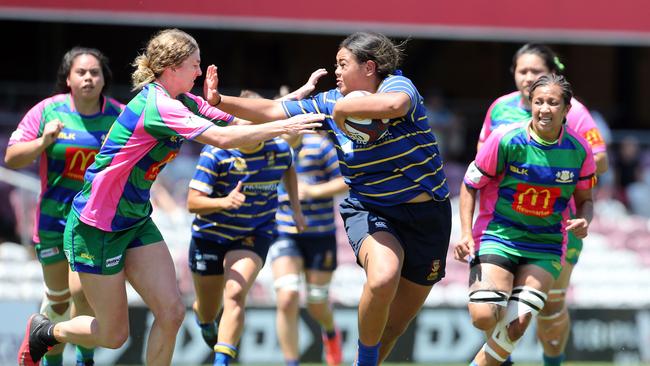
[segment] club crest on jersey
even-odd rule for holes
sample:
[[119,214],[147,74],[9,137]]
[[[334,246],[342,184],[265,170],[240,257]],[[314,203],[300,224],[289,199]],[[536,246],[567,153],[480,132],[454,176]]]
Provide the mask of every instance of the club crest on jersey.
[[249,247],[254,247],[255,241],[255,237],[253,236],[248,236],[242,239],[242,245]]
[[556,179],[555,181],[559,183],[569,183],[573,182],[574,174],[573,172],[566,170],[561,170],[563,171],[558,171],[556,174]]
[[243,171],[247,169],[247,164],[245,159],[240,157],[235,157],[234,160],[233,164],[234,168],[238,171]]
[[439,276],[440,264],[440,260],[434,260],[432,263],[431,267],[431,271],[427,278],[428,281],[435,281]]
[[276,155],[275,151],[268,151],[265,153],[265,157],[269,166],[273,166],[275,165]]

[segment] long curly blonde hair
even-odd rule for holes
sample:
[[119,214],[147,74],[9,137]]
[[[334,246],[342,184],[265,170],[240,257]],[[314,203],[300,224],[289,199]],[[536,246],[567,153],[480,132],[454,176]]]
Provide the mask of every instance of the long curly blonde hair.
[[132,65],[136,68],[131,77],[133,86],[132,90],[139,90],[159,77],[166,68],[178,66],[193,53],[199,49],[198,44],[194,38],[187,33],[178,29],[166,29],[159,32],[150,39],[143,54],[138,55]]

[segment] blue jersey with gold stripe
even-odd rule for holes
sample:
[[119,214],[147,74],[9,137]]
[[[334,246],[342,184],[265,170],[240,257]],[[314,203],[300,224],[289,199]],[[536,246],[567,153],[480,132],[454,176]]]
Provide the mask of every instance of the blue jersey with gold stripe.
[[286,101],[282,103],[288,117],[305,113],[323,113],[327,116],[323,125],[336,148],[342,174],[350,187],[350,196],[363,202],[383,206],[391,206],[407,202],[422,193],[427,191],[435,200],[445,200],[449,194],[443,169],[443,163],[439,153],[436,141],[428,125],[423,99],[411,81],[407,77],[390,75],[380,84],[377,92],[404,92],[410,97],[411,105],[407,114],[398,118],[391,119],[387,133],[379,140],[364,144],[348,138],[336,125],[331,117],[336,101],[343,96],[337,88],[300,101]]
[[292,154],[289,145],[283,139],[278,138],[264,142],[257,151],[244,153],[238,149],[222,149],[210,146],[203,147],[194,176],[190,183],[190,188],[200,191],[213,198],[224,197],[234,189],[239,181],[243,183],[242,192],[246,197],[244,204],[238,209],[221,211],[206,215],[197,215],[192,226],[192,236],[221,243],[238,240],[251,235],[273,237],[275,233],[275,218],[278,202],[277,188],[285,171],[292,165]]
[[[309,134],[303,136],[298,146],[293,146],[294,156],[294,166],[298,175],[298,180],[310,185],[326,183],[341,176],[338,160],[334,146],[328,139],[318,134]],[[309,199],[301,200],[301,206],[303,214],[306,220],[307,226],[303,233],[298,234],[293,218],[288,195],[283,185],[279,187],[279,208],[276,216],[278,233],[301,236],[316,236],[331,235],[335,233],[334,210],[334,203],[332,198],[318,199]]]

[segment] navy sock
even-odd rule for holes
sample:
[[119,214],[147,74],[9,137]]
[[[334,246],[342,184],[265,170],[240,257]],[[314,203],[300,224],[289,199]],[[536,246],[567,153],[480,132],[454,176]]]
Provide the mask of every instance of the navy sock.
[[286,366],[299,366],[299,360],[285,360]]
[[358,345],[357,366],[376,366],[378,363],[378,358],[380,342],[373,346],[367,346],[362,344],[361,341],[358,341]]
[[543,362],[544,366],[560,366],[562,363],[564,359],[564,354],[562,354],[558,356],[548,356],[544,354],[543,357]]

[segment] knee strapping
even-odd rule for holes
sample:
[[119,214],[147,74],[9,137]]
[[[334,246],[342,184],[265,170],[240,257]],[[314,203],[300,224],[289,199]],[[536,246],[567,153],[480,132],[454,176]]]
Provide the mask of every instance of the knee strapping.
[[321,285],[307,284],[307,303],[322,303],[327,301],[329,296],[329,284],[325,285]]
[[553,314],[545,316],[538,315],[538,333],[542,342],[547,342],[552,346],[559,346],[564,340],[568,333],[570,322],[568,311],[566,307],[561,310]]
[[494,304],[503,307],[507,307],[508,297],[508,293],[503,291],[491,290],[476,290],[469,293],[469,303],[481,303]]
[[525,286],[520,286],[514,288],[507,305],[505,317],[498,322],[490,338],[484,347],[484,351],[494,358],[502,362],[512,353],[519,340],[511,340],[508,334],[508,328],[510,324],[521,316],[530,313],[534,318],[544,306],[546,298],[546,294],[531,287]]
[[[70,295],[70,290],[68,289],[58,291],[56,290],[52,290],[46,287],[46,296],[44,296],[40,309],[40,313],[48,317],[52,322],[57,323],[71,319],[70,318],[70,306],[71,298],[69,295],[66,299],[57,301],[51,300],[47,295],[54,296],[63,296],[67,294]],[[65,311],[61,314],[53,310],[53,306],[60,304],[66,304],[68,305]]]
[[547,302],[564,302],[565,300],[567,290],[565,289],[553,289],[549,291],[548,295]]
[[300,276],[297,274],[287,274],[277,278],[274,282],[274,288],[276,291],[280,290],[295,291],[299,291],[300,281]]

